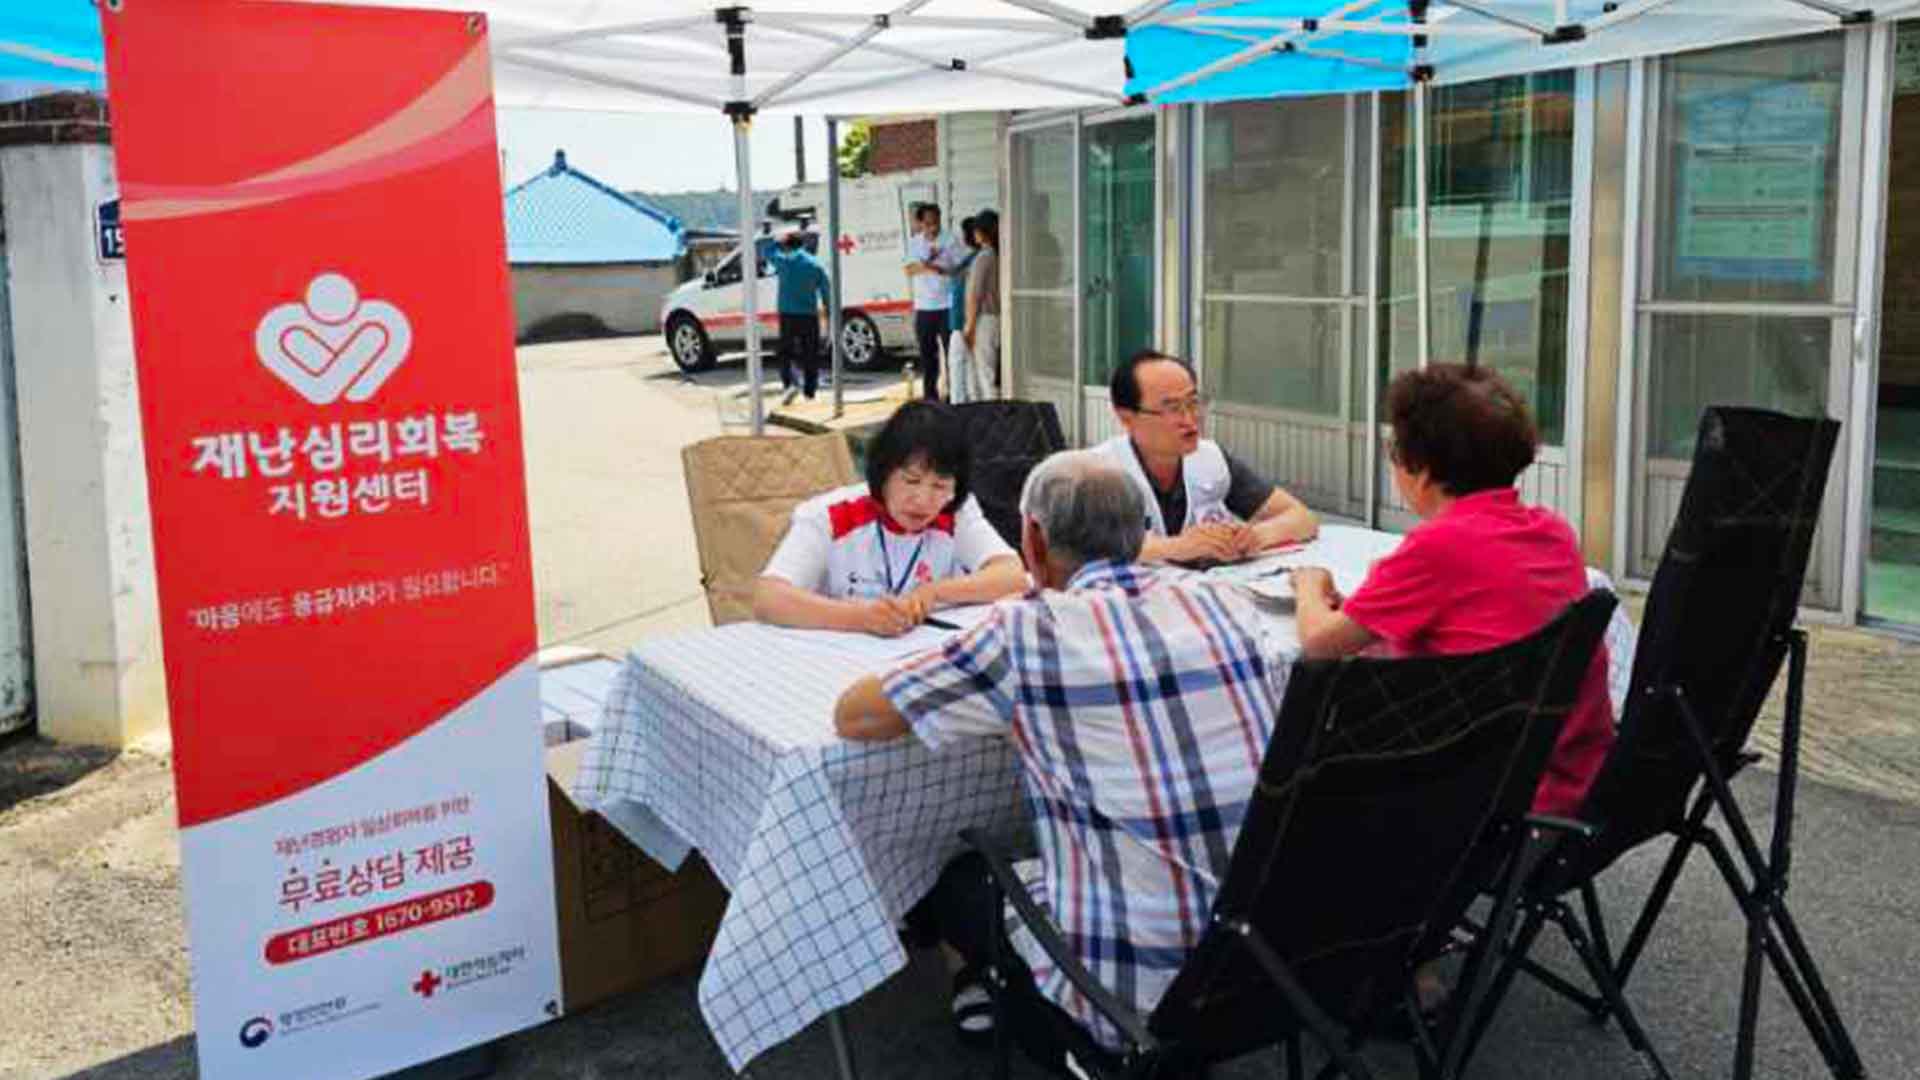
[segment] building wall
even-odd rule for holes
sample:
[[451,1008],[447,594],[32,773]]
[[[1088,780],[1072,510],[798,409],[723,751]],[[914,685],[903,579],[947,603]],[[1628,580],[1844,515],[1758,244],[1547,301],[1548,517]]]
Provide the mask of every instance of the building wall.
[[38,720],[42,735],[65,741],[122,747],[165,728],[166,709],[145,468],[124,262],[102,262],[95,257],[93,207],[117,195],[111,151],[105,144],[12,146],[0,151],[0,193],[4,202],[8,287],[17,385]]
[[944,187],[943,194],[950,216],[955,223],[984,209],[993,209],[1004,214],[1000,184],[1000,140],[1004,125],[1003,114],[979,112],[946,115],[941,118],[940,147]]
[[646,334],[660,332],[659,311],[664,295],[678,284],[678,272],[673,265],[626,264],[609,266],[516,266],[511,268],[517,336],[523,339],[541,324],[562,316],[585,316],[597,319],[611,332],[623,334]]
[[885,123],[875,122],[871,128],[873,150],[870,162],[871,172],[878,174],[901,172],[938,164],[938,121],[932,117],[927,119]]

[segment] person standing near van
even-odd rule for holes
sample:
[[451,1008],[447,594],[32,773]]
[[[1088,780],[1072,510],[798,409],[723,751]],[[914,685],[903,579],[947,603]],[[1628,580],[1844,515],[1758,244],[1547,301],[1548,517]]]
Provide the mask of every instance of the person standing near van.
[[828,275],[818,259],[805,248],[805,232],[797,229],[784,235],[767,259],[778,279],[777,302],[781,374],[788,404],[802,390],[809,401],[815,397],[822,349],[821,321],[828,317],[831,301]]
[[929,203],[920,205],[914,212],[915,233],[908,242],[906,272],[909,277],[913,299],[916,338],[925,399],[937,400],[942,348],[952,329],[950,279],[960,258],[952,243],[941,232],[941,212],[939,206]]
[[953,324],[953,332],[947,341],[946,366],[948,400],[955,405],[976,400],[970,350],[962,336],[963,317],[967,307],[966,295],[971,267],[979,253],[979,242],[974,230],[975,218],[969,217],[962,220],[959,237],[964,242],[963,253],[951,278],[950,318]]
[[979,249],[971,262],[963,307],[962,342],[968,353],[972,379],[971,400],[991,400],[996,396],[999,371],[1000,288],[998,258],[999,232],[997,212],[985,209],[972,219],[972,236]]

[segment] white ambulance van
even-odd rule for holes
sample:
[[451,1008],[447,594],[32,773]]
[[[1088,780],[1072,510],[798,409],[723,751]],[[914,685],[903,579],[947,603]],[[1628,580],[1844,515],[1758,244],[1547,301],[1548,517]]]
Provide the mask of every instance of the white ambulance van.
[[[843,362],[849,371],[871,370],[885,363],[887,351],[914,348],[912,302],[903,268],[912,207],[937,199],[938,186],[931,169],[893,175],[844,180],[840,192],[842,224],[822,230],[816,223],[827,220],[827,195],[825,182],[793,186],[777,196],[762,232],[756,309],[768,358],[777,346],[776,282],[763,255],[777,234],[800,224],[808,229],[807,245],[831,271],[830,252],[819,248],[819,237],[832,233],[841,251]],[[687,373],[707,369],[723,353],[745,351],[745,324],[739,255],[737,251],[702,278],[686,282],[665,296],[660,317],[667,344],[677,365]]]

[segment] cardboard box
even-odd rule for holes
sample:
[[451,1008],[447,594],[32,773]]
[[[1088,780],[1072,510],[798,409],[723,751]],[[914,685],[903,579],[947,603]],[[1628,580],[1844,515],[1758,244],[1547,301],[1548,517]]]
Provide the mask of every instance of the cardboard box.
[[547,759],[564,1009],[568,1014],[700,965],[708,953],[728,896],[698,854],[690,854],[678,873],[670,873],[630,843],[597,813],[583,813],[568,795],[586,742],[577,741],[550,748]]

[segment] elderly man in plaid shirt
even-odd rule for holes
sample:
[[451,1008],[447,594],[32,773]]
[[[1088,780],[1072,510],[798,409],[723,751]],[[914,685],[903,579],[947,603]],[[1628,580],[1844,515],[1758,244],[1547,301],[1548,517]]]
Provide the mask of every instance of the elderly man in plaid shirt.
[[[1093,452],[1057,453],[1033,471],[1023,497],[1023,553],[1037,589],[1003,601],[972,631],[848,689],[838,705],[836,727],[848,739],[889,739],[910,732],[935,750],[966,737],[1008,737],[1018,747],[1036,819],[1040,872],[1033,889],[1086,969],[1143,1016],[1153,1008],[1198,940],[1234,846],[1271,730],[1278,697],[1256,610],[1242,593],[1191,575],[1136,566],[1146,513],[1136,488],[1121,471]],[[1001,953],[1010,1033],[1037,1061],[1058,1073],[1073,1056],[1117,1047],[1118,1036],[1032,942],[1018,935]],[[987,961],[990,934],[1005,932],[989,906],[985,862],[971,854],[951,863],[921,910],[974,970]]]

